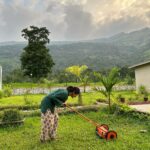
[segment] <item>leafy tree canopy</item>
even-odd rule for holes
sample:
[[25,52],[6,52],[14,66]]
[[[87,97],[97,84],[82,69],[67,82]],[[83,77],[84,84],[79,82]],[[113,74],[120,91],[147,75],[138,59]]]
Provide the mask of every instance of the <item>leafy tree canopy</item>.
[[22,69],[25,75],[29,76],[32,78],[37,78],[46,77],[51,71],[52,66],[53,68],[54,63],[52,58],[50,54],[49,55],[49,50],[45,45],[50,42],[49,41],[48,36],[50,32],[44,27],[40,28],[34,26],[30,26],[30,29],[26,28],[22,30],[22,36],[26,39],[28,40],[28,44],[24,49],[23,53],[21,55],[21,61]]

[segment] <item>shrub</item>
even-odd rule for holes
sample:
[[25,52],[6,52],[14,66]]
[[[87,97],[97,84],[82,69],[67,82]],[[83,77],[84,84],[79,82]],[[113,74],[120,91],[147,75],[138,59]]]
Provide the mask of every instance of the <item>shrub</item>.
[[3,92],[4,91],[0,90],[0,100],[3,96]]
[[120,94],[118,94],[117,97],[118,102],[124,103],[125,102],[125,98]]
[[11,105],[7,106],[0,106],[0,111],[8,109],[12,109],[23,110],[32,110],[39,109],[40,106],[38,105]]
[[134,80],[131,76],[127,75],[125,79],[126,84],[131,85],[134,83]]
[[135,94],[135,100],[137,100],[138,101],[140,97],[140,95],[139,94]]
[[4,88],[3,91],[5,97],[10,97],[11,96],[13,92],[12,93],[12,88],[8,86]]
[[139,92],[139,94],[143,94],[147,93],[146,87],[142,85],[141,85],[138,90]]
[[30,93],[30,89],[26,89],[26,90],[24,94],[24,99],[25,105],[31,105],[31,102],[28,96]]
[[116,104],[116,103],[112,105],[112,109],[111,113],[118,115],[122,115],[130,117],[130,116],[136,119],[145,120],[146,120],[150,119],[150,115],[146,113],[139,112],[131,108],[126,105],[122,104]]
[[10,122],[22,120],[22,117],[19,111],[18,110],[14,110],[10,109],[11,110],[5,110],[3,115],[2,118],[2,122]]
[[106,99],[102,99],[100,98],[95,100],[98,102],[107,103],[107,100]]

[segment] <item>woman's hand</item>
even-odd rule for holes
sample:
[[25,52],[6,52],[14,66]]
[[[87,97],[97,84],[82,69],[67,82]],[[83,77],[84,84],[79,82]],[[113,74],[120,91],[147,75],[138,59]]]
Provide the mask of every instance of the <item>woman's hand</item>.
[[63,107],[66,107],[66,103],[63,103]]

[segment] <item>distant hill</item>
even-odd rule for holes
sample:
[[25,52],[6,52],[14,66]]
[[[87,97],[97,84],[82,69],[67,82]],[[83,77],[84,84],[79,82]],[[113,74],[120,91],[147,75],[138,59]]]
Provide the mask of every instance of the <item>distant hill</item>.
[[131,32],[129,33],[125,33],[123,32],[115,35],[111,37],[106,39],[107,38],[103,39],[97,39],[93,40],[93,42],[106,43],[114,43],[115,45],[128,46],[133,46],[138,48],[145,45],[146,44],[150,42],[150,28],[143,28],[143,29],[136,31]]
[[[56,65],[55,65],[54,69],[63,69],[66,67],[73,65],[80,65],[85,64],[89,66],[91,68],[97,70],[103,69],[110,68],[114,66],[128,66],[141,62],[148,60],[150,60],[150,30],[149,28],[145,28],[140,30],[128,33],[121,33],[113,36],[109,38],[97,39],[85,41],[61,41],[51,42],[48,46],[48,47]],[[0,43],[0,65],[4,66],[3,67],[3,70],[5,74],[16,68],[20,66],[20,54],[22,53],[22,49],[28,44],[25,42],[2,42],[4,43]]]

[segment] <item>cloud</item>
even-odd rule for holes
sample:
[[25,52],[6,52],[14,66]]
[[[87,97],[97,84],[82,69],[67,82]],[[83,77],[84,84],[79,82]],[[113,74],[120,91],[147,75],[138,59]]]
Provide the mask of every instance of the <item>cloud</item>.
[[44,0],[45,1],[38,0],[0,0],[0,41],[17,40],[24,40],[21,37],[21,31],[22,29],[31,25],[42,26],[46,26],[51,33],[50,38],[53,40],[76,40],[98,38],[104,36],[109,36],[121,32],[127,32],[141,28],[150,25],[150,0],[146,0],[142,1],[138,0],[91,0]]
[[39,15],[38,12],[36,12],[25,7],[17,4],[18,5],[14,5],[14,3],[9,3],[11,4],[3,5],[2,7],[1,16],[1,20],[3,23],[3,24],[0,29],[1,34],[0,39],[1,40],[3,41],[3,39],[12,40],[16,40],[16,38],[20,37],[21,39],[21,30],[27,26],[34,24],[36,21],[35,17],[36,19]]
[[[105,3],[103,2],[102,8],[98,10],[98,9],[95,5],[95,12],[94,10],[92,11],[93,17],[94,19],[95,17],[95,22],[96,26],[95,31],[93,35],[93,37],[97,37],[110,36],[117,33],[122,32],[129,32],[133,30],[139,29],[143,27],[149,26],[150,23],[149,12],[150,1],[149,0],[145,1],[131,0],[130,1],[126,0],[121,0],[123,1],[117,0],[106,0]],[[96,1],[98,0],[93,0]],[[101,3],[102,5],[102,0]]]
[[94,37],[98,37],[96,38],[100,37],[111,36],[115,34],[119,33],[123,31],[124,32],[130,32],[136,29],[139,29],[145,25],[142,20],[136,17],[130,17],[129,15],[129,17],[117,19],[115,20],[113,20],[107,24],[100,24],[102,23],[97,24],[97,29],[95,30]]
[[66,29],[65,36],[69,39],[77,40],[78,38],[78,40],[82,39],[89,38],[91,33],[94,28],[94,27],[91,14],[83,10],[82,6],[80,5],[67,5],[65,8],[65,15],[66,13],[64,20],[66,24],[67,28]]

